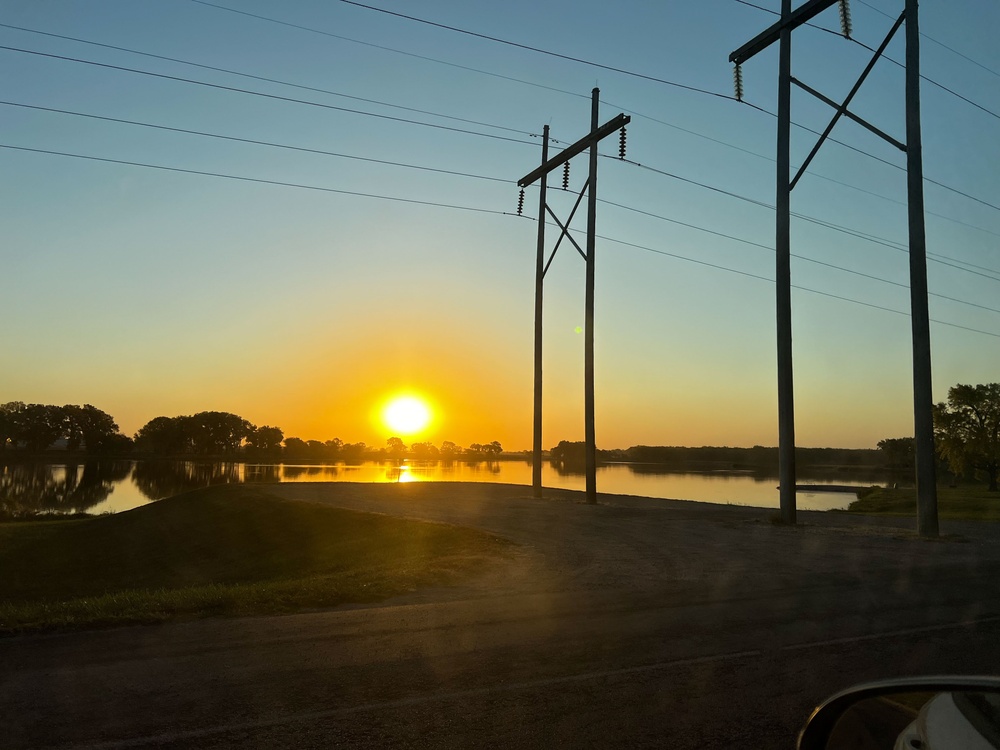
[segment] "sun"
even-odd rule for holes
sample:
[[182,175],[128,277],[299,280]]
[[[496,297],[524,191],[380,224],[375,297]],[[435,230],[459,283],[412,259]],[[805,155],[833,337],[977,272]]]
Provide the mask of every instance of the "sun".
[[387,403],[382,412],[382,419],[385,425],[397,435],[411,435],[421,432],[431,421],[431,409],[424,400],[415,396],[406,395],[394,397]]

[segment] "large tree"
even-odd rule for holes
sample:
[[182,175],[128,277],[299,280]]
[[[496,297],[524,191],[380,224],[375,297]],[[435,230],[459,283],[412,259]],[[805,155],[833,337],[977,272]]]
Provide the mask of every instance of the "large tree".
[[42,451],[49,447],[59,439],[67,436],[68,419],[64,407],[54,405],[38,404],[28,404],[15,416],[18,427],[17,439],[23,442],[30,451]]
[[233,454],[237,452],[246,438],[253,434],[256,428],[252,423],[235,414],[225,412],[207,411],[198,413],[186,418],[183,423],[192,442],[193,448],[196,453],[207,455]]
[[136,432],[134,439],[137,448],[142,451],[164,456],[186,453],[190,451],[191,445],[183,423],[186,417],[173,417],[159,416],[151,420]]
[[915,453],[915,440],[911,437],[903,438],[888,438],[878,442],[877,446],[883,457],[886,467],[892,469],[900,469],[913,468]]
[[973,385],[959,384],[949,389],[947,403],[938,403],[934,409],[935,436],[939,453],[947,459],[954,473],[964,476],[970,473],[985,477],[989,484],[989,491],[998,491],[998,476],[1000,472],[1000,383]]
[[96,452],[108,449],[112,446],[119,431],[119,427],[111,415],[89,404],[83,406],[67,405],[63,407],[67,422],[67,428],[68,448],[75,449],[83,445],[88,452]]
[[284,439],[283,431],[280,428],[266,425],[255,429],[252,434],[247,437],[247,446],[262,455],[280,455],[281,449],[281,444]]

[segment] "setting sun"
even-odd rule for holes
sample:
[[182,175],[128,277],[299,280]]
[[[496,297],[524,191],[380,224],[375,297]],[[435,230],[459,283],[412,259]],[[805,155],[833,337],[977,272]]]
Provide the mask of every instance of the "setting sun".
[[412,396],[401,396],[392,399],[385,407],[382,413],[382,418],[385,425],[395,433],[402,435],[411,435],[419,432],[427,426],[431,419],[431,411],[426,402],[419,398]]

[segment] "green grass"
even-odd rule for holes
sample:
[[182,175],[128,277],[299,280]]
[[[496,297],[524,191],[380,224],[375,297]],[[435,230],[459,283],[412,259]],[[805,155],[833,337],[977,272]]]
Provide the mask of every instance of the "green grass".
[[157,622],[177,618],[280,613],[377,600],[430,585],[448,585],[484,569],[511,550],[511,543],[479,531],[280,499],[252,486],[234,485],[207,488],[173,497],[125,513],[61,522],[0,523],[0,635],[28,631]]
[[[988,491],[985,486],[938,487],[938,507],[939,517],[944,519],[963,520],[1000,521],[1000,493]],[[848,511],[877,515],[914,515],[916,511],[916,497],[914,488],[890,489],[875,487],[858,491],[859,499],[850,504]]]

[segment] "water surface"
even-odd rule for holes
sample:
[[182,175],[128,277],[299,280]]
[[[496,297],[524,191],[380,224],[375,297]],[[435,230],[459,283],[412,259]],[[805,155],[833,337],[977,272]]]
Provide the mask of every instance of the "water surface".
[[[470,462],[364,462],[356,464],[301,465],[204,462],[121,461],[91,461],[80,463],[25,463],[0,466],[0,511],[8,513],[29,510],[41,512],[85,512],[94,514],[123,511],[185,491],[214,484],[272,482],[382,482],[461,481],[531,484],[531,463],[524,461]],[[598,467],[597,477],[598,492],[771,508],[779,508],[776,476],[743,472],[692,472],[670,471],[653,465],[621,463]],[[824,510],[844,508],[855,498],[850,492],[798,492],[798,508],[804,510]],[[585,490],[585,478],[583,473],[561,470],[546,462],[543,466],[542,480],[545,487]],[[847,475],[830,478],[799,477],[800,484],[868,486],[873,483],[871,476]]]

